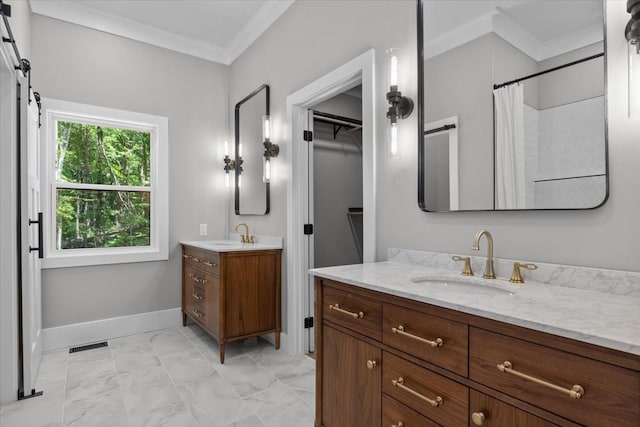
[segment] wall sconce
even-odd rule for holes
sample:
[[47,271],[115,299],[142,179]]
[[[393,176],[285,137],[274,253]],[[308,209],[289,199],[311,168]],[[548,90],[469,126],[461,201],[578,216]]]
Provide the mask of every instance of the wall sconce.
[[631,18],[627,24],[625,30],[625,37],[628,42],[628,63],[629,103],[629,117],[640,117],[640,0],[627,0],[627,12],[631,14]]
[[277,157],[279,153],[279,146],[275,144],[270,141],[271,126],[270,121],[270,116],[266,115],[263,118],[263,143],[265,150],[263,156],[263,183],[269,183],[271,178],[271,158]]
[[239,155],[237,161],[230,158],[229,154],[229,150],[228,141],[225,141],[225,155],[224,160],[225,182],[225,186],[228,190],[230,187],[230,171],[238,169],[238,186],[240,187],[241,180],[240,175],[242,171],[242,166],[243,161],[241,156],[241,152],[239,149]]
[[388,130],[388,153],[390,158],[396,157],[398,149],[398,119],[404,119],[410,116],[413,110],[414,106],[413,100],[405,96],[398,90],[398,49],[387,49],[388,63],[388,78],[389,92],[385,95],[390,105],[386,115],[390,122]]

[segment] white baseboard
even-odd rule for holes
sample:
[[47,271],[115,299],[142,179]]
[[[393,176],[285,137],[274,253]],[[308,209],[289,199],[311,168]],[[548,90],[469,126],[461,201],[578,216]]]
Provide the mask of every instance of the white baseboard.
[[180,307],[164,310],[99,320],[43,329],[42,334],[43,350],[48,351],[96,342],[156,330],[176,327],[182,324]]

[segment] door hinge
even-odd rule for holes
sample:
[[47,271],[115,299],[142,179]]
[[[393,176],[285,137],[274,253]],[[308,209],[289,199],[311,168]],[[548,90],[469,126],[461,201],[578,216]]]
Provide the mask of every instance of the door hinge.
[[306,141],[313,141],[313,132],[308,130],[304,130],[303,135],[303,139]]
[[314,318],[312,317],[308,317],[304,319],[304,328],[306,329],[313,328],[314,326]]
[[307,235],[312,235],[313,233],[313,224],[305,224],[304,227],[304,234]]

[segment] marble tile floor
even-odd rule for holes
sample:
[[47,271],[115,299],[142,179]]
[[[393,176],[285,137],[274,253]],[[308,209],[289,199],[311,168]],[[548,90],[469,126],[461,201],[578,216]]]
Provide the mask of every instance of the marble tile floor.
[[271,344],[263,340],[227,344],[225,365],[220,364],[216,342],[195,325],[108,340],[110,346],[71,354],[66,350],[44,353],[37,378],[36,389],[45,391],[43,396],[9,404],[0,408],[0,427],[99,427],[153,427],[157,426],[186,427],[312,427],[314,419],[315,379],[315,361],[307,356],[294,357],[275,350]]

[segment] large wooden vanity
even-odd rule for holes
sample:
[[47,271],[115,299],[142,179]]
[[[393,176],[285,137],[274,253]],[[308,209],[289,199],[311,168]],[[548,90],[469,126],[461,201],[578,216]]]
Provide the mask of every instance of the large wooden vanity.
[[182,285],[182,304],[183,326],[190,318],[219,342],[220,362],[224,363],[225,346],[227,342],[242,340],[251,337],[274,333],[276,349],[280,347],[281,319],[281,249],[217,252],[183,244]]
[[635,355],[440,307],[323,278],[316,277],[316,318],[317,384],[316,427],[406,427],[445,426],[538,427],[547,426],[640,427],[640,356]]

